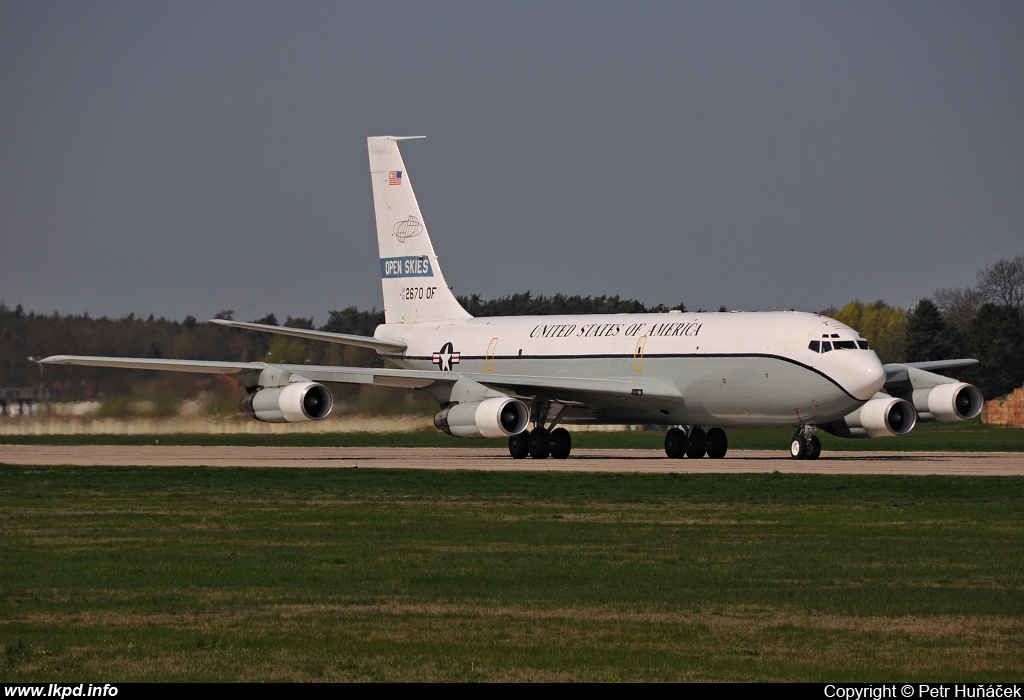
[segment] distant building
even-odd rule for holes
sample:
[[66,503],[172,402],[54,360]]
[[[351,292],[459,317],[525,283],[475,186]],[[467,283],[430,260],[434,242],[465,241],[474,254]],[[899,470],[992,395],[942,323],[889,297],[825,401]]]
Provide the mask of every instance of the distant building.
[[1010,394],[1004,400],[991,400],[986,402],[980,414],[982,423],[1024,428],[1024,385]]

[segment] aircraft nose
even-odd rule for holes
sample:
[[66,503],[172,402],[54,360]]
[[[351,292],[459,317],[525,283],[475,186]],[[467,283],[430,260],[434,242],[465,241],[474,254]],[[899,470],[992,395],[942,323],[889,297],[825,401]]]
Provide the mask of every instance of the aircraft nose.
[[885,370],[877,355],[872,351],[860,351],[849,352],[843,373],[843,386],[851,395],[861,400],[867,400],[873,397],[883,386],[885,382]]

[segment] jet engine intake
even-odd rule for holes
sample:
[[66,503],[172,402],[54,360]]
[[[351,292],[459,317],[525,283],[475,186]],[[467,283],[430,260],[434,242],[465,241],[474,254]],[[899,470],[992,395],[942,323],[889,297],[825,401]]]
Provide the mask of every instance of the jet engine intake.
[[886,437],[906,434],[916,425],[917,414],[912,404],[904,399],[889,397],[879,397],[866,402],[862,407],[842,418],[818,426],[828,432],[841,437]]
[[984,403],[982,393],[975,386],[965,383],[947,383],[927,389],[913,390],[912,401],[922,421],[952,422],[965,420],[978,416]]
[[494,397],[482,401],[454,403],[445,407],[434,416],[434,424],[439,430],[454,436],[468,438],[482,437],[497,438],[517,434],[525,430],[529,422],[530,410],[522,401],[509,397]]
[[240,403],[240,411],[262,422],[279,423],[301,422],[311,420],[322,420],[328,416],[333,406],[333,399],[329,390],[322,385],[314,382],[292,383],[282,387],[271,387],[258,390],[243,397]]

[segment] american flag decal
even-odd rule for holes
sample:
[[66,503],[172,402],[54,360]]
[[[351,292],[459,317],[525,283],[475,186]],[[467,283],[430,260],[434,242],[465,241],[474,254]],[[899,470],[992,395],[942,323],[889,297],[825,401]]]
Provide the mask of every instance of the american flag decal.
[[389,185],[402,185],[402,171],[389,171]]

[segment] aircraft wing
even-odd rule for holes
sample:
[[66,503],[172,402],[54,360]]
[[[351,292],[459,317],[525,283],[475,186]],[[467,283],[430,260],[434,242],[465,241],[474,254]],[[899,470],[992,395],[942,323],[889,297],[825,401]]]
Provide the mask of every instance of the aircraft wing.
[[[430,371],[330,366],[278,364],[254,362],[207,361],[189,360],[62,355],[56,355],[39,360],[40,364],[57,365],[75,365],[198,373],[236,375],[252,374],[257,375],[267,368],[278,368],[313,381],[336,383],[372,384],[387,386],[418,388],[428,386],[438,382],[456,382],[460,375]],[[242,381],[247,385],[251,382]]]
[[275,365],[313,381],[329,383],[360,384],[412,388],[422,388],[439,383],[454,382],[459,379],[459,375],[452,373],[442,373],[437,371],[398,369],[303,365],[286,365]]
[[914,362],[891,365],[884,365],[888,373],[888,367],[910,367],[928,371],[936,369],[940,369],[973,365],[980,362],[976,359],[954,359],[949,360]]
[[329,383],[366,384],[411,388],[422,388],[441,383],[453,383],[464,377],[493,389],[521,396],[583,405],[604,404],[629,397],[635,401],[681,402],[684,398],[677,388],[659,380],[638,378],[626,380],[587,378],[504,375],[481,373],[440,372],[436,370],[419,370],[283,364],[279,365],[261,362],[243,362],[58,355],[39,360],[42,365],[75,365],[233,375],[256,375],[268,368],[277,368],[312,381]]
[[328,332],[255,323],[239,322],[222,319],[213,319],[209,322],[219,325],[230,327],[298,337],[309,339],[368,348],[384,353],[391,353],[404,351],[407,346],[401,342],[382,340],[372,337]]
[[[886,379],[883,391],[890,393],[894,391],[902,391],[915,386],[913,378],[917,377],[917,384],[932,386],[943,383],[955,383],[955,380],[930,372],[933,370],[967,366],[976,364],[980,361],[973,359],[953,359],[947,360],[905,363],[892,363],[884,365]],[[921,382],[921,379],[926,377],[927,381]]]
[[632,409],[663,409],[683,402],[684,397],[674,385],[654,379],[640,379],[622,380],[593,378],[504,375],[485,373],[442,372],[435,370],[421,370],[281,365],[284,369],[311,380],[326,383],[353,383],[412,388],[425,388],[466,379],[502,393],[524,399],[539,398],[558,403],[595,409],[620,409],[627,405]]
[[468,373],[463,376],[491,388],[525,397],[535,397],[569,403],[590,404],[594,402],[604,403],[610,400],[617,401],[627,397],[640,397],[657,401],[682,402],[683,396],[676,386],[659,380],[641,378],[626,380],[589,378],[500,375],[477,373]]
[[391,369],[300,365],[279,365],[284,369],[311,380],[327,383],[353,383],[414,388],[421,388],[444,383],[453,383],[465,378],[501,392],[529,398],[543,398],[560,402],[586,405],[607,403],[629,397],[635,400],[682,401],[684,397],[675,386],[658,380],[648,379],[618,380],[590,378],[503,375],[484,373],[441,372],[434,370]]
[[92,356],[56,355],[39,360],[39,364],[66,365],[75,365],[170,371],[232,375],[252,371],[260,371],[266,367],[266,363],[258,362],[218,362],[149,358],[131,358]]

